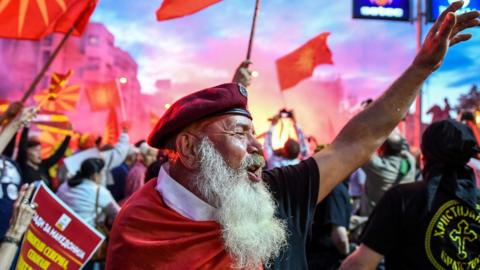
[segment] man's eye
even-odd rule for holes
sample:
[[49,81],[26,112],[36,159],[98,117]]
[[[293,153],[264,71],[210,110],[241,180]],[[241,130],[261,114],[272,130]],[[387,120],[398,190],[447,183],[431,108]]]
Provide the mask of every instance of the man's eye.
[[241,136],[245,136],[248,134],[245,132],[235,132],[235,135]]

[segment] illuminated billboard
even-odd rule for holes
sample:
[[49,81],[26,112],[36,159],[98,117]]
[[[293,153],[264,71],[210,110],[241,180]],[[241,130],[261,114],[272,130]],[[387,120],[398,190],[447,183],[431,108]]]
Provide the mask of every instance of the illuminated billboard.
[[[457,0],[427,0],[427,3],[428,21],[432,22],[436,20],[441,13],[452,3],[456,1]],[[480,0],[464,0],[464,6],[458,11],[456,12],[459,14],[470,11],[476,10],[480,10]]]
[[353,18],[372,19],[388,20],[403,21],[409,21],[411,17],[411,7],[410,0],[353,0]]

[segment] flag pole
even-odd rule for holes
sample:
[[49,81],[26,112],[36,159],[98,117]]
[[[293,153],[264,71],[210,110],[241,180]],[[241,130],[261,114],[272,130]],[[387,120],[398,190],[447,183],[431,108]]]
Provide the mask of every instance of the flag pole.
[[24,103],[34,91],[36,87],[45,74],[48,69],[51,65],[53,61],[54,61],[60,50],[64,45],[73,32],[75,28],[75,25],[73,25],[64,36],[51,55],[40,71],[34,79],[30,86],[23,96],[21,100],[22,103]]
[[256,27],[256,23],[259,11],[260,1],[261,0],[256,0],[255,9],[254,11],[252,24],[251,28],[250,35],[247,52],[246,60],[250,60],[251,58],[251,53],[253,45],[253,41],[255,33]]
[[286,100],[285,95],[283,90],[281,90],[281,96],[283,107],[283,108],[287,108]]
[[[78,22],[81,21],[86,14],[88,9],[85,9],[66,33],[51,55],[40,71],[34,79],[30,86],[23,96],[21,100],[22,103],[26,103],[25,102],[30,96],[34,91],[36,87],[45,74],[48,69],[51,65],[55,59],[59,52],[63,47],[77,26]],[[91,4],[95,2],[90,1],[90,5]]]
[[121,84],[119,80],[119,78],[115,78],[116,87],[118,95],[119,95],[120,103],[120,107],[122,116],[122,120],[125,121],[127,120],[126,112],[125,108],[123,92],[122,91]]

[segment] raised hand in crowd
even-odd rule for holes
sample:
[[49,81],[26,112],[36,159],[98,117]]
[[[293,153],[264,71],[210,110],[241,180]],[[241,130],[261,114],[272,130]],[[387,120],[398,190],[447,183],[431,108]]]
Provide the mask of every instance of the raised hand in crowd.
[[472,35],[468,33],[459,33],[464,30],[480,25],[478,19],[479,15],[478,11],[473,11],[465,13],[461,15],[454,15],[456,11],[463,7],[464,1],[456,1],[451,4],[441,15],[432,27],[426,37],[422,47],[415,59],[413,65],[417,67],[422,68],[426,71],[432,72],[438,69],[441,65],[447,52],[449,47],[459,43],[470,39]]
[[120,126],[121,126],[122,132],[124,133],[128,133],[131,128],[132,123],[129,121],[123,121]]
[[5,270],[9,269],[19,246],[22,238],[27,229],[30,224],[38,205],[30,201],[31,196],[35,187],[33,184],[29,185],[25,183],[22,187],[19,193],[18,199],[16,200],[10,226],[0,246],[0,270]]
[[242,84],[243,86],[247,87],[251,84],[252,76],[252,72],[253,71],[249,70],[249,66],[253,63],[249,60],[244,60],[236,70],[234,77],[232,81],[238,83]]
[[0,134],[0,153],[4,153],[3,152],[10,141],[16,133],[21,127],[29,124],[31,120],[36,117],[37,110],[32,107],[27,108],[23,108],[20,114],[17,113],[15,118],[9,123],[4,127]]

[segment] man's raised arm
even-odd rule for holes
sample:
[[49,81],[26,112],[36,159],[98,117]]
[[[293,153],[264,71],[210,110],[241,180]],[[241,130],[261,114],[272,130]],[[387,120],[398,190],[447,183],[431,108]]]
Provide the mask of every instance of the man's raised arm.
[[457,15],[453,13],[463,6],[462,0],[451,4],[448,9],[443,12],[428,34],[421,49],[410,66],[390,87],[385,93],[367,108],[351,119],[341,131],[330,146],[314,156],[320,171],[320,186],[318,203],[338,184],[357,168],[366,162],[370,156],[385,140],[401,119],[405,117],[422,84],[432,72],[439,68],[449,47],[457,43],[470,39],[472,35],[459,33],[465,29],[480,25],[478,20],[479,12],[475,11]]

